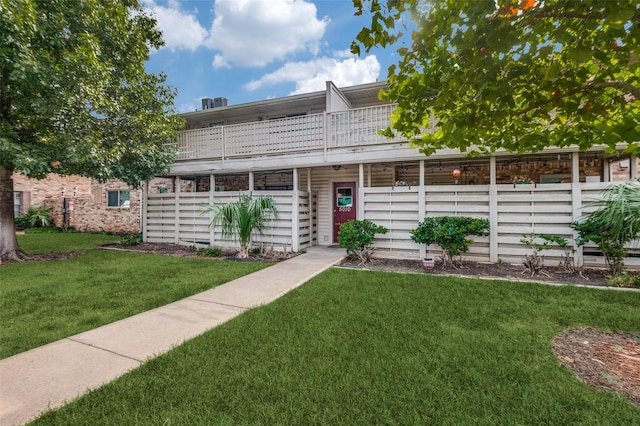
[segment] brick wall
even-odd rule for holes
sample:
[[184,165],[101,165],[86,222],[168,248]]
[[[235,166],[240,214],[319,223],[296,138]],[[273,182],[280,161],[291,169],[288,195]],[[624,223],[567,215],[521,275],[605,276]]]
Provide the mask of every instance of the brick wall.
[[[41,180],[31,179],[18,174],[13,174],[14,192],[28,192],[28,204],[38,207],[43,205],[53,208],[52,215],[56,226],[62,226],[63,218],[63,198],[60,187],[66,187],[64,198],[73,203],[73,210],[69,212],[69,226],[81,231],[108,231],[122,233],[135,233],[140,232],[140,215],[141,193],[139,189],[131,189],[124,183],[116,180],[100,183],[92,179],[76,176],[61,176],[54,174],[49,174],[46,179]],[[130,204],[128,208],[107,207],[107,193],[111,190],[126,190],[130,190]],[[21,209],[23,213],[28,207],[26,201]],[[73,191],[74,186],[77,190],[75,197]]]

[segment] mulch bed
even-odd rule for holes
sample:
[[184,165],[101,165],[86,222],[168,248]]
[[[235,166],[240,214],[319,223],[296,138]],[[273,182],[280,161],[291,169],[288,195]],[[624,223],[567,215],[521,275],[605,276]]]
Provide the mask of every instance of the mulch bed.
[[491,264],[467,261],[458,268],[443,268],[442,263],[436,263],[435,268],[431,270],[425,270],[420,260],[392,259],[379,259],[375,258],[364,266],[359,266],[357,261],[346,259],[340,266],[354,268],[425,274],[445,274],[487,279],[495,278],[515,280],[525,280],[548,283],[603,286],[607,285],[606,281],[607,275],[605,270],[584,268],[578,273],[569,273],[563,269],[556,267],[545,267],[542,273],[533,275],[525,273],[522,265],[503,263]]
[[581,328],[567,331],[556,336],[553,343],[553,350],[558,359],[582,381],[595,388],[615,392],[623,395],[640,407],[640,336],[622,332],[608,333],[592,328]]

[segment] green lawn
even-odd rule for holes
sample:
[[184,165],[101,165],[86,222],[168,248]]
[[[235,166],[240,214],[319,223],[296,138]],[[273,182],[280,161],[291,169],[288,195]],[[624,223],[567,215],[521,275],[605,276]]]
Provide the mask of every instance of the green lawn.
[[[268,266],[258,262],[240,262],[206,259],[188,259],[148,254],[103,250],[89,250],[84,254],[65,260],[4,264],[0,269],[0,359],[175,301],[216,286]],[[114,239],[104,240],[104,236],[88,234],[39,234],[21,236],[20,245],[30,253],[53,251],[41,247],[58,245],[66,250],[86,249]]]
[[18,243],[20,247],[25,253],[32,254],[39,254],[55,252],[69,252],[77,250],[85,250],[92,249],[99,245],[112,243],[121,241],[119,236],[100,234],[78,233],[39,233],[37,234],[23,234],[17,235]]
[[569,328],[589,326],[640,333],[640,293],[432,276],[331,269],[271,304],[253,309],[149,362],[138,369],[60,409],[45,414],[35,424],[166,425],[308,424],[533,425],[640,425],[640,409],[616,394],[595,390],[583,384],[553,356],[551,346],[554,335]]

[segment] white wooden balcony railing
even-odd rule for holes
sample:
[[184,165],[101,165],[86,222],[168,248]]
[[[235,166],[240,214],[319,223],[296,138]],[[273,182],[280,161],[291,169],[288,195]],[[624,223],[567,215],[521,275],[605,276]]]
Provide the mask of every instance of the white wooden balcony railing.
[[280,155],[368,145],[377,145],[401,142],[407,140],[401,137],[389,138],[379,135],[378,131],[386,128],[390,123],[390,115],[396,109],[394,104],[374,107],[354,109],[335,113],[325,113],[248,123],[191,130],[180,132],[177,143],[179,151],[178,160],[236,158],[269,155]]

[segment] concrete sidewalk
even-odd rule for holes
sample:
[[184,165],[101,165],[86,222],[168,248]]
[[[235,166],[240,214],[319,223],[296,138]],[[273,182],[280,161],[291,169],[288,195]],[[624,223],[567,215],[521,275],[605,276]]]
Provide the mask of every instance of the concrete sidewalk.
[[128,372],[150,359],[163,353],[187,340],[197,336],[253,307],[270,302],[307,281],[336,263],[345,256],[344,249],[321,247],[313,247],[303,254],[270,267],[182,300],[14,356],[0,361],[0,425],[5,426],[26,423],[48,409],[57,407]]

